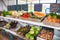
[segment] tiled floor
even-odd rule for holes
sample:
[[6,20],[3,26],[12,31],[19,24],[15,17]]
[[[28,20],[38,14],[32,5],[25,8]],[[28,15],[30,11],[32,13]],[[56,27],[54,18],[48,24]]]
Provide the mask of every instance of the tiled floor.
[[8,38],[3,36],[0,34],[0,40],[8,40]]

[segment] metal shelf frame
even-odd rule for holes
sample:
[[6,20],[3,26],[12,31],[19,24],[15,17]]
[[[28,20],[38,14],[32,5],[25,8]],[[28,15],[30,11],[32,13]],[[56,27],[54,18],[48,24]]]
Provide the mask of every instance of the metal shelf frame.
[[40,26],[51,28],[58,30],[60,30],[60,27],[58,27],[46,25],[42,22],[34,22],[26,20],[14,18],[6,17],[0,16],[0,18],[12,20],[20,22],[23,22],[29,24]]

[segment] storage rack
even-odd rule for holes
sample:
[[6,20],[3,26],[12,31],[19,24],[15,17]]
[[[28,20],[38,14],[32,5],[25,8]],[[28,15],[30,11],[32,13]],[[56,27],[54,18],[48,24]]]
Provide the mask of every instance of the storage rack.
[[[44,26],[44,27],[52,28],[56,30],[60,30],[60,27],[51,26],[43,24],[43,22],[40,22],[40,23],[39,22],[32,22],[32,21],[28,21],[28,20],[16,19],[16,18],[3,17],[3,16],[0,16],[0,18],[3,18],[4,19],[14,20],[19,22],[23,22],[28,24],[38,25],[38,26]],[[2,28],[1,29],[5,30],[5,31],[10,32],[10,33],[19,37],[21,37],[17,34],[16,33],[8,29]],[[18,4],[15,4],[18,5]],[[16,2],[17,3],[17,2]]]
[[51,26],[43,24],[43,22],[38,23],[40,22],[34,22],[26,20],[19,19],[13,18],[6,17],[0,16],[0,18],[6,19],[13,20],[20,22],[25,22],[23,23],[31,24],[35,25],[42,26],[55,29],[58,30],[60,30],[60,27]]

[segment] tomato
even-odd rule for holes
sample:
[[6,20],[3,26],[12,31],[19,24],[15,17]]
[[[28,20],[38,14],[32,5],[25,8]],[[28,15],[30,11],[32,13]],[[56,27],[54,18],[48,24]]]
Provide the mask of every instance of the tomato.
[[25,13],[20,17],[27,18],[29,17],[29,14]]

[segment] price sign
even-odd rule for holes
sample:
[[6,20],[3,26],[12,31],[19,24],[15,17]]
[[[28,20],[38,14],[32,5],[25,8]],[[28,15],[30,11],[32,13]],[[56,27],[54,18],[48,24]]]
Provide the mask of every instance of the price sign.
[[34,11],[42,11],[42,4],[34,4]]
[[60,4],[51,4],[50,6],[50,10],[51,12],[55,12],[60,13]]
[[21,6],[21,10],[28,11],[28,4],[24,4],[22,5]]
[[7,7],[9,11],[10,10],[16,10],[16,5],[12,5]]
[[6,7],[8,8],[6,9],[11,10],[21,10],[21,5],[11,5]]

